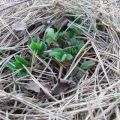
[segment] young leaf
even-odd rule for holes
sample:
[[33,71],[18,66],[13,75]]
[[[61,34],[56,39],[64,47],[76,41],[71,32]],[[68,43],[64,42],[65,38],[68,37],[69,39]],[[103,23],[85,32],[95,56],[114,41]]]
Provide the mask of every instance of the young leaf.
[[67,54],[64,54],[61,58],[61,62],[65,61],[67,56]]
[[73,58],[74,57],[70,54],[66,54],[66,60],[72,60]]
[[43,42],[38,42],[32,41],[30,45],[30,49],[31,48],[33,52],[38,53],[36,54],[41,55],[47,48],[46,44]]
[[22,56],[16,55],[15,57],[16,63],[18,63],[28,66],[30,66],[30,64],[28,63],[29,62],[25,60]]
[[19,73],[17,73],[16,77],[18,78],[28,75],[28,72],[24,69],[22,69],[22,71],[21,69]]
[[62,58],[64,54],[64,52],[61,48],[57,48],[55,49],[49,53],[49,55],[55,57],[56,60],[60,62],[61,62]]
[[58,62],[64,62],[66,58],[66,54],[57,54],[56,53],[55,58]]
[[74,37],[69,40],[70,42],[71,47],[68,47],[66,50],[66,52],[74,56],[75,56],[84,45],[85,44],[83,40],[78,40]]
[[64,48],[65,47],[65,43],[64,39],[65,35],[64,37],[64,32],[59,32],[56,36],[57,44],[58,42],[59,47]]
[[5,65],[11,70],[14,71],[21,70],[16,74],[16,78],[17,76],[18,78],[24,76],[26,76],[28,74],[26,70],[24,69],[23,65],[27,66],[27,67],[31,65],[28,63],[29,62],[25,60],[22,56],[18,55],[15,56],[15,61],[13,62],[9,62]]
[[54,56],[57,61],[59,62],[63,62],[64,59],[62,54],[57,54]]
[[15,64],[11,63],[13,62],[9,62],[6,64],[6,68],[7,67],[11,70],[13,71],[17,69],[16,68]]
[[78,29],[73,23],[71,26],[71,23],[68,23],[69,31],[73,32],[73,34],[77,36],[81,35],[81,33],[80,29]]
[[60,62],[64,62],[66,60],[71,60],[73,58],[71,54],[68,54],[64,52],[61,48],[58,48],[54,50],[49,53],[49,55],[55,57],[56,60]]
[[90,68],[91,67],[95,65],[95,62],[94,62],[90,60],[86,61],[83,62],[83,64],[82,62],[80,67],[85,70]]
[[68,40],[76,36],[75,35],[75,34],[73,30],[69,29],[66,33],[66,37],[67,35]]
[[42,41],[39,45],[39,47],[38,54],[42,54],[47,48],[46,44],[43,42]]
[[61,48],[57,48],[53,50],[49,53],[50,56],[61,55],[63,56],[64,54],[64,52]]
[[37,44],[37,41],[36,43],[33,39],[30,45],[30,47],[35,53],[39,48]]
[[17,71],[19,69],[23,69],[23,64],[22,64],[18,61],[16,61],[12,63],[16,66]]
[[47,28],[46,33],[47,36],[53,38],[54,38],[55,33],[53,28],[49,28],[51,27]]
[[84,46],[84,44],[85,44],[83,40],[79,40],[74,37],[70,39],[69,39],[71,46],[79,46],[80,48]]
[[54,30],[54,29],[49,27],[49,28],[46,29],[45,41],[46,41],[48,45],[49,45],[55,41],[56,41],[56,37],[57,35]]

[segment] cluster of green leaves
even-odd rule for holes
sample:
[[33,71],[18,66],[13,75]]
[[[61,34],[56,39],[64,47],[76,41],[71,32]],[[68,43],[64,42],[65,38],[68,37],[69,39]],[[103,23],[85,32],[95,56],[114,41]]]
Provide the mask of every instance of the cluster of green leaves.
[[73,25],[68,24],[68,28],[69,28],[66,33],[67,37],[68,41],[69,39],[69,45],[72,47],[68,47],[67,52],[68,52],[73,55],[73,56],[77,54],[79,50],[83,47],[85,43],[84,40],[82,40],[76,37],[81,36],[82,33],[81,32],[78,28]]
[[[71,61],[73,58],[84,45],[85,44],[84,40],[82,40],[78,38],[77,37],[81,35],[81,31],[76,27],[74,25],[68,24],[68,28],[70,28],[66,31],[61,32],[57,32],[52,28],[50,28],[50,27],[46,29],[43,40],[39,41],[35,39],[32,39],[30,44],[27,46],[31,49],[32,53],[31,51],[32,54],[37,54],[37,55],[42,57],[43,55],[47,55],[44,53],[48,53],[47,54],[48,57],[52,56],[56,61],[60,62]],[[19,72],[18,76],[23,76],[27,75],[27,71],[25,70],[24,66],[29,67],[31,66],[31,62],[30,64],[24,57],[17,55],[16,56],[14,61],[7,63],[7,65],[6,65],[10,70],[15,71],[19,70]],[[92,61],[83,61],[85,62],[81,63],[81,68],[86,70],[87,69],[94,64]]]
[[44,42],[40,41],[42,42],[37,42],[33,39],[30,44],[29,47],[31,48],[32,52],[38,54],[36,55],[41,55],[46,49],[47,51],[47,46]]
[[[43,41],[39,42],[36,42],[38,41],[33,39],[30,44],[29,47],[31,48],[32,52],[38,54],[36,55],[40,55],[44,53],[44,51],[46,51],[48,47],[52,44],[56,43],[58,39],[62,38],[60,36],[61,34],[54,31],[54,29],[49,27],[49,28],[46,29],[45,35],[45,39]],[[65,52],[63,49],[59,48],[54,48],[56,49],[51,50],[47,53],[49,53],[49,56],[51,56],[55,58],[58,62],[62,62],[67,61],[72,59],[74,57],[70,54]],[[58,42],[57,44],[59,44]]]
[[18,71],[16,70],[20,71],[17,73],[17,77],[21,77],[27,75],[27,72],[25,68],[24,67],[24,66],[29,67],[30,65],[30,64],[26,59],[19,55],[16,55],[15,58],[15,60],[7,63],[6,65],[9,69],[13,71]]
[[[73,57],[71,54],[67,53],[62,49],[60,48],[56,48],[56,49],[48,51],[48,55],[54,57],[58,62],[62,62],[71,60]],[[39,42],[32,41],[29,47],[31,48],[32,52],[38,54],[38,55],[42,55],[44,52],[44,51],[48,50],[47,49],[46,45],[47,46],[44,42],[37,43]]]
[[71,54],[64,52],[61,48],[57,48],[53,50],[48,54],[51,56],[55,57],[56,60],[60,62],[67,61],[71,60],[73,57]]

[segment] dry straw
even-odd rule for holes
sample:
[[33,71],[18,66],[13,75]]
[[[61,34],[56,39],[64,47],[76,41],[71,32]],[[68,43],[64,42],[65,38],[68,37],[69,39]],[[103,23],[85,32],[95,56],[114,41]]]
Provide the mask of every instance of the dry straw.
[[[14,120],[12,119],[21,120],[72,120],[120,120],[120,81],[120,17],[120,10],[119,1],[115,0],[76,0],[33,0],[11,1],[1,1],[0,8],[0,50],[5,50],[6,52],[4,57],[0,57],[0,119],[3,120]],[[51,102],[47,101],[43,103],[40,100],[30,96],[27,92],[21,90],[21,85],[22,87],[25,83],[20,82],[23,80],[18,79],[17,81],[19,84],[16,92],[16,86],[11,83],[14,73],[10,74],[10,73],[3,74],[3,72],[6,62],[10,60],[15,54],[20,53],[25,54],[26,47],[26,43],[32,35],[38,37],[39,33],[43,31],[47,23],[53,24],[49,22],[58,14],[64,14],[69,12],[68,16],[77,15],[82,17],[82,23],[80,24],[74,23],[78,28],[82,30],[87,38],[88,42],[94,50],[96,56],[94,59],[90,58],[98,63],[94,72],[91,77],[86,76],[78,83],[77,87],[67,93],[67,98],[63,95],[61,100],[56,100],[49,92],[49,91],[42,86],[46,93],[55,100]],[[16,31],[12,29],[12,25],[18,21],[22,21],[28,26],[35,24],[36,26],[33,30],[29,32],[26,28],[22,31]],[[49,76],[55,76],[56,73],[53,72],[48,63],[40,58],[38,62],[42,62],[43,72],[39,71],[41,74],[45,74]],[[64,79],[67,79],[77,64],[81,59],[79,56],[76,56],[77,62],[73,62]],[[105,30],[101,31],[96,27],[97,23],[96,21],[97,19],[101,20],[102,26],[103,24]],[[33,77],[36,77],[30,74],[31,78],[29,78],[37,83],[40,88],[41,86],[38,80]],[[9,53],[12,49],[16,52],[10,56]],[[46,69],[51,70],[47,73]],[[11,92],[3,91],[6,89]]]

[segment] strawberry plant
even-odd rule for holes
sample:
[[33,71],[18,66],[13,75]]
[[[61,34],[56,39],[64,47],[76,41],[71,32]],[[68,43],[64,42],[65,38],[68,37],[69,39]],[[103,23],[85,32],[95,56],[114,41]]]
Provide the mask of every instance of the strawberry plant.
[[17,72],[17,77],[27,76],[25,75],[27,75],[27,71],[25,70],[24,66],[29,67],[30,67],[30,64],[26,59],[19,55],[16,55],[15,58],[15,60],[7,63],[6,65],[10,70],[15,71],[19,70],[18,74]]
[[[44,38],[41,38],[41,41],[38,40],[33,38],[29,44],[28,46],[31,50],[31,57],[29,61],[31,61],[31,63],[29,63],[26,59],[19,55],[17,55],[15,56],[15,60],[10,62],[6,65],[10,70],[15,71],[19,70],[19,71],[17,75],[18,77],[27,75],[27,71],[24,68],[24,66],[33,68],[32,67],[35,65],[36,62],[35,59],[32,58],[36,57],[33,55],[36,54],[40,57],[46,58],[49,60],[51,56],[53,60],[54,58],[57,62],[61,62],[63,64],[68,63],[70,66],[71,62],[71,61],[79,51],[85,44],[85,41],[79,38],[81,35],[82,34],[80,30],[76,27],[74,25],[68,24],[68,28],[67,31],[62,31],[58,32],[53,29],[54,28],[48,27],[44,33]],[[92,61],[88,60],[89,61],[85,61],[81,62],[79,67],[84,70],[88,70],[91,67],[95,65],[96,64]]]
[[73,57],[71,54],[64,52],[61,48],[57,48],[53,50],[49,53],[49,55],[54,57],[58,62],[62,62],[71,60]]
[[29,46],[31,48],[32,52],[37,54],[40,55],[47,49],[47,47],[45,43],[41,41],[42,42],[37,42],[34,40],[33,39]]

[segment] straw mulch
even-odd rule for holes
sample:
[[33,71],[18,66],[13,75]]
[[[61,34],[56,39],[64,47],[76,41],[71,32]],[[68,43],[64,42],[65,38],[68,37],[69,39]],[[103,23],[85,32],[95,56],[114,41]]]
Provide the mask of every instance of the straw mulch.
[[[63,0],[59,1],[41,0],[26,0],[24,1],[10,2],[6,1],[4,5],[1,1],[0,12],[0,51],[4,51],[4,55],[1,57],[0,55],[0,119],[3,120],[55,120],[120,120],[120,55],[120,27],[119,2],[112,0],[107,1],[97,0],[75,0]],[[46,28],[48,26],[55,24],[55,16],[58,15],[63,16],[67,16],[68,20],[71,16],[78,15],[82,18],[82,22],[80,24],[76,23],[74,24],[85,34],[88,43],[92,48],[96,57],[92,58],[97,64],[95,69],[92,75],[90,76],[86,74],[77,84],[77,86],[64,93],[58,95],[62,97],[60,98],[53,95],[54,100],[42,100],[42,96],[36,93],[24,88],[28,79],[34,82],[36,79],[35,75],[30,74],[30,77],[18,79],[16,80],[18,85],[13,84],[14,77],[14,73],[9,72],[5,68],[5,64],[16,54],[20,53],[24,55],[26,54],[26,44],[30,38],[34,36],[39,37],[39,34],[43,32]],[[48,72],[44,67],[48,67],[49,63],[45,63],[43,59],[39,59],[40,64],[41,64],[39,73],[42,76],[46,71],[46,78],[51,78],[48,76],[53,76],[54,78],[55,72]],[[18,21],[22,21],[27,25],[27,29],[20,31],[16,31],[12,29],[12,25]],[[68,71],[64,77],[64,79],[67,79],[76,67],[76,63],[82,59],[78,58],[72,65],[72,68],[68,68]],[[102,26],[102,30],[97,27],[97,19]],[[38,80],[38,84],[42,83]],[[43,84],[45,89],[44,82]],[[44,72],[40,72],[44,70]]]

